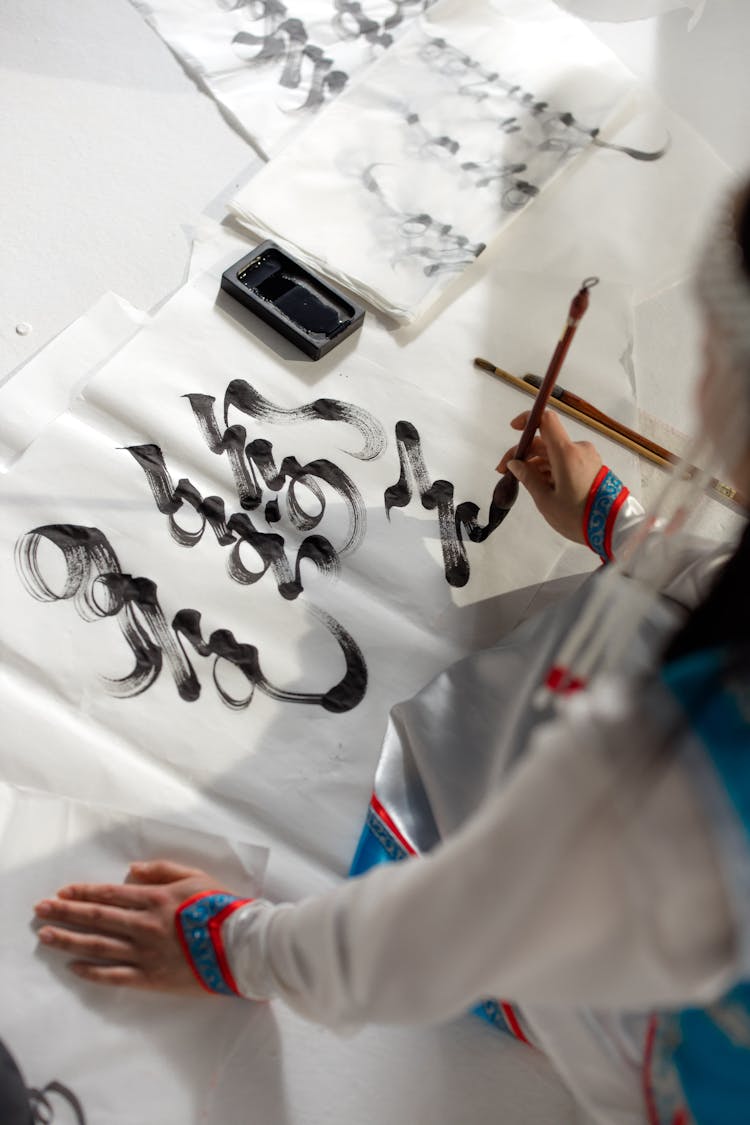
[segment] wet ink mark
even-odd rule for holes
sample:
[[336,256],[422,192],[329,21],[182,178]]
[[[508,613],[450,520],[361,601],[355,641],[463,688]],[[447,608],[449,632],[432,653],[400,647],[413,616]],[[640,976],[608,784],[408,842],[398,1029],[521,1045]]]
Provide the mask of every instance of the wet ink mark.
[[[507,211],[515,211],[526,205],[529,200],[540,192],[537,187],[519,176],[528,169],[527,163],[510,161],[495,155],[481,161],[460,160],[461,144],[455,139],[445,136],[431,136],[429,131],[422,123],[417,113],[410,112],[405,115],[406,123],[419,138],[419,152],[424,155],[447,154],[447,158],[455,158],[460,161],[454,167],[468,175],[475,187],[484,187],[501,183],[505,185],[501,199],[501,207]],[[509,131],[520,131],[521,126],[515,125]],[[515,122],[517,118],[509,118],[506,123]]]
[[[276,406],[243,379],[229,383],[224,398],[224,431],[214,415],[215,397],[203,394],[186,395],[201,435],[212,453],[227,458],[241,512],[230,513],[222,496],[204,496],[187,477],[174,484],[160,446],[152,443],[125,447],[144,473],[158,511],[167,516],[170,535],[183,547],[191,548],[200,543],[208,525],[220,547],[231,546],[226,567],[231,580],[247,585],[259,581],[270,569],[282,598],[294,599],[303,591],[300,569],[302,561],[311,562],[322,575],[334,577],[340,573],[340,559],[360,547],[366,528],[366,508],[361,494],[347,472],[324,457],[302,464],[293,456],[286,456],[277,466],[272,443],[264,437],[249,440],[244,425],[227,425],[230,408],[257,420],[288,425],[309,421],[334,421],[352,425],[363,438],[363,448],[348,453],[355,459],[370,460],[380,456],[387,442],[382,425],[369,412],[337,399],[320,399],[303,406],[289,409]],[[262,509],[267,525],[281,522],[280,500],[275,496],[265,499],[267,492],[278,493],[286,488],[285,513],[293,529],[306,535],[299,546],[294,566],[287,560],[284,535],[259,529],[248,514]],[[346,515],[348,526],[343,543],[336,547],[325,536],[313,533],[323,521],[331,492]],[[198,522],[176,518],[185,506],[196,514]],[[260,562],[260,567],[249,567],[243,559],[249,549]]]
[[[561,162],[590,144],[618,152],[640,161],[655,161],[663,157],[670,147],[670,138],[657,150],[643,150],[602,140],[599,135],[600,129],[578,121],[571,111],[555,108],[518,84],[489,69],[442,38],[427,38],[419,52],[419,57],[430,68],[450,81],[459,96],[469,97],[481,104],[498,129],[505,134],[528,132],[529,151],[558,151]],[[519,106],[522,116],[515,113],[507,116],[508,104]],[[541,131],[541,140],[534,136]]]
[[[369,6],[366,0],[364,5],[356,0],[333,0],[337,14],[333,19],[333,25],[342,37],[348,39],[364,38],[368,43],[386,48],[393,44],[393,35],[389,34],[405,20],[426,11],[437,0],[391,0],[391,12],[383,18],[379,19],[363,10]],[[382,10],[382,2],[374,6]]]
[[[60,524],[36,527],[20,538],[15,547],[16,570],[28,593],[38,602],[72,601],[78,615],[86,622],[115,618],[135,663],[130,673],[122,678],[103,677],[106,687],[115,697],[128,698],[142,694],[157,681],[165,661],[181,699],[191,702],[199,698],[202,689],[183,640],[202,658],[213,657],[212,677],[219,696],[226,705],[237,710],[249,707],[256,689],[281,702],[315,705],[334,713],[346,712],[361,702],[367,688],[367,669],[363,654],[350,634],[333,617],[313,606],[308,609],[338,645],[346,668],[343,677],[325,692],[288,691],[273,684],[263,673],[257,646],[237,640],[231,630],[215,630],[205,640],[201,631],[201,612],[191,608],[179,610],[169,625],[159,602],[157,587],[152,580],[123,573],[116,553],[104,534],[97,528]],[[60,550],[66,573],[61,589],[55,590],[46,578],[39,551],[44,543]],[[220,683],[220,670],[226,664],[238,670],[250,686],[245,696],[233,696]]]
[[305,94],[304,100],[293,107],[293,111],[318,110],[328,98],[342,91],[348,80],[348,75],[342,70],[332,69],[334,62],[323,49],[309,42],[305,24],[297,18],[286,18],[287,11],[283,4],[270,2],[263,5],[263,12],[255,18],[265,20],[265,29],[259,34],[242,31],[233,36],[232,44],[239,58],[251,65],[272,64],[280,68],[278,83],[281,87]]
[[41,1125],[51,1125],[55,1118],[55,1106],[50,1099],[50,1095],[60,1097],[72,1111],[77,1125],[86,1125],[86,1118],[82,1104],[77,1096],[66,1085],[54,1079],[41,1088],[32,1087],[28,1089],[28,1095],[32,1116],[28,1124],[37,1123]]
[[269,66],[276,68],[278,86],[299,92],[304,99],[293,107],[291,112],[316,111],[342,91],[349,81],[350,74],[336,64],[337,48],[360,39],[375,51],[386,51],[393,43],[395,29],[416,15],[427,10],[437,0],[391,0],[384,15],[382,2],[375,6],[377,13],[371,11],[367,0],[332,0],[331,29],[339,39],[324,48],[311,42],[305,21],[289,13],[289,8],[278,0],[218,0],[219,6],[234,11],[244,9],[257,30],[237,32],[230,42],[238,56],[248,67]]
[[423,507],[427,510],[436,510],[446,579],[449,585],[456,587],[466,586],[470,576],[470,567],[463,539],[465,533],[472,542],[484,542],[501,523],[506,513],[490,503],[488,523],[483,526],[478,523],[479,506],[468,500],[454,507],[454,484],[450,481],[442,479],[431,481],[424,460],[419,433],[412,423],[400,420],[396,425],[395,432],[400,472],[398,481],[386,489],[384,495],[385,510],[389,520],[391,509],[395,507],[407,507],[413,496],[412,480],[414,481]]
[[395,247],[393,263],[416,257],[430,264],[423,265],[422,272],[429,277],[441,273],[461,271],[481,254],[487,246],[484,242],[471,242],[468,237],[454,230],[452,224],[440,222],[428,213],[406,213],[390,203],[376,176],[377,164],[371,164],[362,172],[361,180],[365,189],[378,199],[388,229],[383,238]]
[[245,380],[238,379],[229,382],[224,399],[224,419],[227,424],[229,407],[233,407],[257,420],[272,423],[297,423],[305,421],[339,421],[350,425],[359,431],[364,440],[364,447],[360,452],[346,451],[350,456],[363,460],[371,460],[380,456],[386,445],[385,433],[382,425],[370,412],[342,400],[322,398],[300,407],[284,408],[277,406],[269,401]]

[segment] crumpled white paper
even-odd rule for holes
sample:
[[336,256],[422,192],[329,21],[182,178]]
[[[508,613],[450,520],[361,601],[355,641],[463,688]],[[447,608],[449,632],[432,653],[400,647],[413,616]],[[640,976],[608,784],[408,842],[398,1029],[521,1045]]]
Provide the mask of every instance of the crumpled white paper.
[[[239,1002],[104,989],[75,978],[65,967],[67,958],[38,945],[32,905],[71,881],[121,882],[133,860],[166,858],[209,869],[224,884],[250,897],[261,892],[267,849],[238,843],[47,794],[0,783],[0,853],[2,857],[3,908],[0,914],[0,989],[3,999],[0,1033],[18,1060],[28,1084],[41,1087],[54,1078],[70,1088],[82,1103],[88,1122],[158,1122],[162,1125],[199,1125],[212,1088],[236,1040],[252,1021],[253,1010]],[[68,1121],[63,1105],[53,1096],[58,1122]]]
[[272,156],[356,79],[357,75],[390,48],[413,19],[436,0],[198,0],[130,0],[181,59],[187,70],[193,73],[262,155]]
[[[218,290],[221,271],[246,249],[238,239],[210,270],[174,297],[97,373],[71,411],[45,426],[0,481],[0,500],[8,517],[0,537],[2,773],[15,781],[128,808],[272,846],[269,898],[295,898],[327,889],[346,873],[359,835],[389,706],[470,647],[490,641],[521,616],[537,593],[534,580],[596,565],[584,548],[565,556],[523,496],[499,536],[472,552],[470,582],[457,591],[446,584],[435,514],[414,501],[385,519],[382,491],[399,476],[391,426],[400,415],[418,423],[431,475],[452,477],[459,498],[488,496],[498,455],[512,439],[506,420],[522,406],[517,393],[471,367],[475,351],[518,370],[545,364],[579,278],[506,273],[487,259],[476,283],[422,334],[390,333],[371,317],[360,334],[314,365]],[[319,1120],[376,1125],[384,1116],[411,1121],[436,1114],[478,1125],[502,1102],[506,1125],[526,1125],[531,1104],[544,1120],[573,1122],[570,1099],[543,1059],[466,1017],[441,1028],[368,1029],[346,1042],[275,1004],[185,1001],[94,990],[54,966],[50,952],[35,957],[29,905],[69,880],[121,878],[128,861],[157,851],[202,865],[239,892],[252,893],[197,831],[167,830],[72,802],[35,796],[6,800],[2,855],[5,915],[0,941],[14,953],[1,965],[4,1003],[0,1029],[32,1082],[66,1081],[88,1109],[91,1124],[218,1125],[256,1119],[267,1125],[304,1125]],[[192,549],[174,541],[127,444],[160,441],[169,469],[238,509],[226,458],[209,452],[184,393],[215,394],[217,417],[230,379],[245,379],[287,410],[328,396],[378,414],[389,432],[388,450],[369,463],[357,460],[362,435],[343,421],[258,422],[230,408],[230,422],[247,425],[247,440],[272,439],[277,454],[344,464],[365,497],[369,526],[359,549],[344,556],[338,580],[303,563],[304,592],[291,602],[280,597],[271,573],[250,588],[233,582],[226,572],[227,553],[209,529]],[[340,617],[366,655],[371,683],[360,705],[343,715],[257,695],[244,710],[223,704],[212,676],[212,660],[186,646],[202,688],[193,703],[180,698],[166,662],[155,683],[139,695],[118,699],[103,680],[132,672],[133,658],[114,617],[82,619],[71,600],[36,602],[19,581],[12,547],[31,527],[62,521],[103,530],[130,575],[151,577],[169,619],[186,604],[201,609],[204,630],[231,628],[238,640],[257,644],[265,674],[284,688],[326,687],[343,673],[340,657],[309,610],[313,603]],[[627,408],[633,392],[617,357],[630,339],[629,292],[602,285],[596,309],[574,345],[581,390],[607,387],[606,406]],[[66,585],[57,548],[42,542],[36,563],[53,596]],[[333,538],[347,530],[344,507],[329,490],[323,530]],[[218,683],[239,695],[243,686],[226,663],[215,672]],[[292,561],[296,541],[286,515],[284,488],[279,523]],[[175,516],[186,530],[201,525],[185,506]],[[631,457],[614,462],[624,474]]]
[[689,27],[694,28],[706,8],[706,0],[556,0],[559,6],[585,19],[609,22],[621,22],[637,20],[652,17],[677,9],[686,9],[691,12]]
[[[415,691],[450,661],[512,628],[560,559],[563,545],[523,495],[504,524],[484,543],[466,542],[467,582],[449,586],[436,509],[424,506],[410,466],[411,500],[386,512],[383,494],[400,480],[395,425],[404,420],[417,428],[428,479],[452,481],[455,505],[474,500],[484,522],[500,455],[514,440],[507,421],[527,405],[517,392],[471,366],[476,353],[517,371],[544,369],[581,277],[506,273],[499,262],[419,335],[393,335],[369,317],[361,333],[314,365],[226,295],[217,296],[220,266],[174,296],[92,380],[72,410],[42,432],[0,482],[7,517],[0,532],[0,587],[4,592],[0,686],[8,756],[60,781],[60,755],[45,718],[59,710],[58,740],[74,744],[88,731],[94,744],[122,746],[263,815],[265,824],[298,838],[344,872],[354,849],[389,708]],[[272,442],[277,467],[288,457],[305,466],[325,461],[346,473],[361,497],[361,540],[350,543],[352,506],[317,476],[326,509],[307,484],[295,485],[296,500],[319,523],[302,532],[289,515],[289,479],[274,489],[263,484],[259,506],[242,509],[228,456],[211,452],[187,395],[204,395],[223,433],[225,392],[235,379],[288,412],[325,399],[348,404],[383,428],[380,456],[362,461],[364,435],[352,422],[307,418],[255,418],[230,403],[226,422],[246,428],[240,449],[258,441]],[[320,569],[311,556],[300,563],[301,590],[280,591],[280,578],[248,541],[220,540],[187,500],[172,513],[179,542],[170,531],[170,516],[159,511],[145,471],[128,447],[158,446],[173,485],[188,480],[202,496],[223,500],[225,517],[251,521],[261,536],[279,535],[292,577],[304,539],[324,535],[339,553],[338,574]],[[576,388],[622,416],[632,404],[632,387],[619,361],[631,336],[629,290],[602,284],[574,344]],[[362,699],[346,698],[341,712],[316,702],[347,676],[346,659],[329,619],[354,639],[369,678]],[[66,557],[43,527],[97,528],[97,553]],[[230,644],[253,646],[268,687],[255,687],[226,655]],[[152,604],[163,612],[157,638],[147,602],[133,603],[124,577],[113,587],[114,557],[122,575],[154,584]],[[176,615],[187,609],[206,649],[173,628]],[[568,561],[568,573],[590,569],[597,561],[582,547]],[[227,569],[236,547],[239,561],[258,581],[238,581]],[[611,464],[632,476],[631,456],[619,450]],[[281,519],[268,523],[266,506],[276,499]]]
[[67,409],[97,369],[134,335],[148,316],[115,293],[104,293],[88,313],[71,324],[0,387],[0,472],[5,472],[43,429]]
[[[234,197],[230,206],[242,223],[293,248],[307,260],[334,274],[370,303],[400,321],[411,321],[484,251],[487,244],[545,189],[567,164],[587,149],[623,98],[633,89],[633,78],[611,52],[577,20],[560,11],[551,0],[444,0],[419,19],[397,44],[301,136]],[[632,158],[618,153],[622,166]],[[668,140],[663,132],[655,149]]]

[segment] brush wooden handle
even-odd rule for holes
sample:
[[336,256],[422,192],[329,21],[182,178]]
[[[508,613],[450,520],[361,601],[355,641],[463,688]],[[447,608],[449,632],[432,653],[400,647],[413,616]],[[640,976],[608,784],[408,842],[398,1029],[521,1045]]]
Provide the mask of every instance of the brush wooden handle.
[[[620,432],[568,405],[558,398],[552,397],[546,404],[564,414],[665,470],[681,461],[677,456],[665,450],[669,454],[668,458],[660,455],[644,444],[635,431],[630,431],[637,440],[625,436]],[[474,365],[509,383],[525,393],[535,397],[537,393],[536,388],[529,383],[494,365],[481,357],[475,357]],[[735,489],[714,478],[709,484],[707,490],[716,498],[746,511],[750,506],[750,502]]]
[[[596,421],[628,439],[649,450],[671,464],[677,464],[681,461],[679,457],[657,443],[603,412],[586,400],[565,389],[557,386],[552,393],[554,398],[560,403],[572,408],[589,419]],[[523,381],[538,389],[541,384],[539,377],[528,373],[523,377]]]

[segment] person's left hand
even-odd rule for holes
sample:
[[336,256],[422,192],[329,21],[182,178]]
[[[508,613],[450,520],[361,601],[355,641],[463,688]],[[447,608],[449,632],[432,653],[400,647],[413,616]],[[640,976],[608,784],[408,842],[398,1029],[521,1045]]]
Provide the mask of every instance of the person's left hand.
[[[62,888],[54,898],[41,901],[35,907],[35,915],[45,924],[39,931],[39,940],[47,946],[74,955],[70,967],[78,976],[97,983],[182,993],[208,994],[197,981],[179,943],[175,928],[175,911],[186,899],[200,892],[221,890],[206,872],[165,861],[131,864],[127,884],[75,884]],[[76,927],[71,929],[57,927],[54,923]]]

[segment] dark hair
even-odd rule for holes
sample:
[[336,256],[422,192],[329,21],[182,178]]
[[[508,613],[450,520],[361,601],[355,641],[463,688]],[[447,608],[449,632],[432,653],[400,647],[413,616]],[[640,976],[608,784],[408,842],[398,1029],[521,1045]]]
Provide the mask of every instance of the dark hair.
[[[734,554],[720,574],[712,589],[668,644],[664,654],[664,663],[701,649],[717,647],[725,650],[728,663],[734,671],[750,671],[750,598],[748,588],[750,573],[750,526],[747,527]],[[741,202],[736,221],[738,243],[741,248],[745,273],[750,281],[750,187]]]
[[673,636],[664,653],[664,662],[677,659],[697,650],[716,647],[724,649],[731,669],[750,671],[750,598],[748,588],[750,573],[750,525],[745,531],[738,547],[707,596],[697,607],[680,630]]

